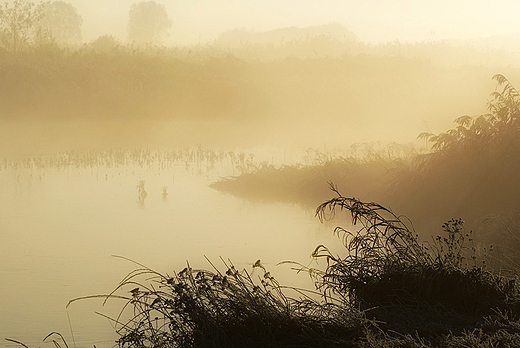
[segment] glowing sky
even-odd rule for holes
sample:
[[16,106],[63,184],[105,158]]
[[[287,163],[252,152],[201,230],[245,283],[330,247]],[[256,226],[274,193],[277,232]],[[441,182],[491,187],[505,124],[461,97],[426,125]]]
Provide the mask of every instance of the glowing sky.
[[[295,26],[309,26],[335,22],[348,26],[362,41],[379,42],[398,40],[405,41],[438,40],[448,38],[468,38],[515,34],[520,34],[520,1],[446,0],[362,0],[216,0],[168,0],[159,2],[165,5],[172,20],[171,42],[180,44],[203,42],[214,39],[220,32],[235,28],[244,28],[260,30],[268,30],[280,27]],[[69,0],[76,6],[84,21],[83,36],[86,42],[104,34],[110,34],[126,38],[126,22],[130,5],[140,1],[128,0]]]

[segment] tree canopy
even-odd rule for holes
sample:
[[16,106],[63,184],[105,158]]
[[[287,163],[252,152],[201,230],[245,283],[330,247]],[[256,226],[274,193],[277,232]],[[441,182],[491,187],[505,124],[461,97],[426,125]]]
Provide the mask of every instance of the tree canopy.
[[34,3],[26,0],[15,0],[10,4],[6,2],[0,8],[0,30],[2,38],[2,43],[6,49],[16,55],[21,50],[31,42],[35,23],[39,21],[41,17],[41,11]]
[[84,22],[73,5],[62,1],[55,1],[43,3],[39,6],[41,13],[41,18],[38,23],[38,28],[41,35],[50,37],[50,39],[61,45],[76,44],[82,41],[81,27]]
[[128,40],[137,44],[161,44],[165,37],[167,36],[172,24],[164,5],[158,3],[154,1],[144,1],[132,5],[129,12],[128,31]]

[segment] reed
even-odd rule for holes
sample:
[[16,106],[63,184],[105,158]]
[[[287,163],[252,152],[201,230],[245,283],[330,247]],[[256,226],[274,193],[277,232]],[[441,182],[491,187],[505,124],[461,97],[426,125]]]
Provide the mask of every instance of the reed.
[[145,200],[147,196],[147,193],[145,189],[145,182],[144,180],[140,180],[137,184],[136,189],[136,198],[137,202],[140,206],[144,206]]
[[384,190],[389,180],[389,172],[397,170],[402,164],[401,160],[387,158],[374,154],[372,158],[356,158],[352,156],[344,157],[334,156],[330,153],[313,153],[302,158],[307,164],[286,165],[279,167],[267,164],[261,165],[251,171],[241,172],[241,175],[222,178],[209,186],[220,191],[254,200],[289,202],[296,202],[311,207],[315,207],[321,202],[328,198],[330,194],[327,185],[327,181],[340,182],[353,195],[357,197],[381,199]]
[[375,324],[365,318],[363,313],[353,308],[347,308],[331,302],[322,303],[309,296],[307,291],[291,288],[303,295],[298,300],[285,295],[286,287],[280,285],[258,261],[254,266],[264,272],[256,281],[247,270],[238,271],[231,262],[222,260],[226,272],[221,272],[208,260],[213,267],[212,271],[191,268],[189,264],[181,271],[172,275],[162,274],[138,263],[138,268],[126,276],[112,293],[106,296],[87,296],[86,298],[100,297],[105,299],[116,298],[126,301],[119,315],[112,319],[120,336],[117,342],[120,347],[326,347],[340,347],[349,346],[363,337],[365,332]]

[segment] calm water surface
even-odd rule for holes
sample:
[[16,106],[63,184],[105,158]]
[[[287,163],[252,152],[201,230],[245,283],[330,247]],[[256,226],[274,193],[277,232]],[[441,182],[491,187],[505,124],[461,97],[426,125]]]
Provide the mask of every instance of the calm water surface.
[[[103,307],[101,298],[75,302],[66,309],[68,300],[82,296],[109,293],[127,273],[137,266],[112,255],[120,255],[142,263],[157,271],[170,274],[185,267],[187,259],[192,267],[210,269],[204,254],[220,267],[219,257],[230,258],[237,267],[251,269],[251,264],[258,259],[284,284],[312,287],[307,275],[295,275],[287,265],[275,266],[279,261],[292,260],[307,263],[311,261],[310,254],[319,243],[340,248],[339,240],[331,234],[336,223],[322,225],[309,209],[289,205],[253,203],[211,190],[207,184],[232,171],[223,167],[204,173],[196,168],[178,164],[167,167],[152,164],[145,166],[126,165],[113,168],[98,166],[86,168],[67,166],[61,168],[30,165],[2,168],[0,175],[0,335],[2,347],[13,347],[18,345],[5,341],[6,337],[21,341],[33,347],[45,346],[42,340],[49,332],[58,331],[78,347],[112,347],[118,337],[108,320],[95,312],[115,317],[124,303],[113,298]],[[137,183],[143,179],[147,195],[143,203],[137,200]],[[168,196],[163,196],[163,187],[167,190]]]

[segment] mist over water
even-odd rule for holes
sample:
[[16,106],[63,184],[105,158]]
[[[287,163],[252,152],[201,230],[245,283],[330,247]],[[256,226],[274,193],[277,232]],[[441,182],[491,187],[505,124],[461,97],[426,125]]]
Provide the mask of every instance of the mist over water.
[[[115,318],[122,305],[112,298],[104,307],[102,297],[78,301],[65,308],[71,298],[110,293],[127,273],[139,266],[114,255],[134,260],[157,271],[172,274],[187,266],[210,269],[205,256],[220,267],[220,257],[231,260],[237,268],[250,270],[258,258],[282,283],[313,288],[308,276],[276,264],[287,259],[307,264],[316,245],[324,244],[341,254],[341,240],[331,233],[337,224],[348,225],[347,217],[323,224],[313,215],[316,207],[331,195],[327,181],[338,184],[344,195],[389,204],[416,219],[427,236],[444,220],[465,212],[475,226],[477,219],[507,207],[517,210],[516,187],[510,178],[519,157],[507,151],[516,145],[515,135],[507,145],[451,154],[431,162],[432,171],[414,172],[416,163],[445,143],[416,138],[423,131],[434,136],[459,125],[449,139],[472,139],[463,132],[484,124],[491,130],[494,120],[454,124],[455,117],[487,114],[491,91],[501,91],[491,76],[502,73],[513,86],[520,86],[518,30],[501,28],[483,34],[466,23],[464,33],[449,35],[452,26],[432,22],[419,28],[425,34],[435,27],[439,36],[413,33],[414,22],[398,27],[394,18],[409,19],[410,13],[426,11],[418,8],[404,9],[400,1],[392,11],[379,2],[376,10],[361,5],[352,11],[381,19],[384,8],[393,17],[369,28],[351,13],[351,24],[340,21],[336,1],[317,6],[306,2],[279,1],[266,4],[247,2],[218,2],[154,3],[155,14],[167,15],[163,26],[150,30],[145,16],[135,19],[138,32],[150,31],[148,36],[130,35],[127,29],[131,7],[138,13],[140,2],[122,1],[106,3],[71,1],[69,5],[53,2],[66,18],[80,18],[82,36],[56,36],[59,26],[29,27],[22,38],[10,34],[5,17],[0,14],[0,293],[0,339],[6,336],[36,347],[49,332],[58,331],[80,346],[110,347],[118,337],[109,320],[96,312]],[[216,190],[213,184],[226,178],[238,186]],[[489,167],[510,160],[509,169],[496,174]],[[265,5],[265,22],[251,14]],[[430,13],[440,20],[444,12],[435,6]],[[485,204],[503,199],[496,211]],[[474,18],[480,18],[479,6],[470,11]],[[24,9],[35,16],[38,5]],[[6,10],[13,2],[1,2]],[[506,221],[497,219],[496,228]],[[16,345],[5,341],[4,348]]]
[[[220,257],[231,260],[238,267],[251,269],[251,265],[258,259],[282,277],[295,277],[289,267],[275,266],[278,262],[293,259],[308,262],[316,243],[336,241],[311,213],[297,206],[251,203],[210,189],[207,185],[220,175],[232,172],[229,160],[216,163],[213,169],[200,162],[153,160],[153,153],[145,165],[131,164],[111,167],[93,163],[75,163],[72,159],[50,167],[32,163],[3,169],[0,174],[2,188],[0,225],[2,232],[0,272],[4,280],[0,287],[3,298],[1,309],[2,334],[12,338],[23,339],[26,344],[40,345],[40,340],[53,330],[69,336],[69,315],[76,343],[81,346],[93,344],[111,345],[117,337],[108,321],[94,312],[116,317],[122,303],[111,299],[106,306],[102,306],[103,298],[75,302],[66,310],[67,301],[77,297],[109,293],[127,273],[137,265],[111,256],[118,255],[132,259],[158,271],[172,274],[186,267],[186,262],[197,268],[211,268],[204,255],[217,265],[221,265]],[[308,277],[299,277],[295,283],[310,285]],[[139,195],[140,184],[146,195]],[[107,155],[107,164],[114,160]]]

